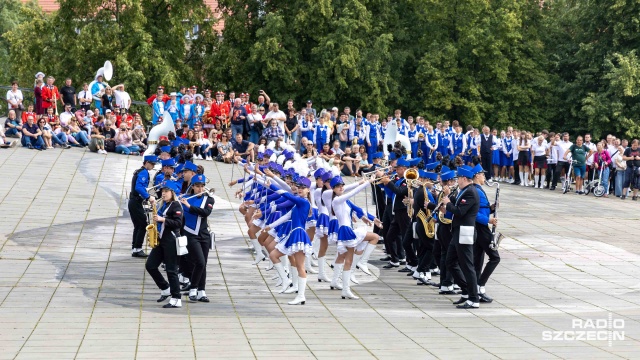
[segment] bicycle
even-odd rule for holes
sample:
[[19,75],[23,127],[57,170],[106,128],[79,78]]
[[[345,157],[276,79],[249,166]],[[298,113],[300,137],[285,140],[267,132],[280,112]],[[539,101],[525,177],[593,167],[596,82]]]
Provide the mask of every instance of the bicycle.
[[588,195],[592,191],[595,197],[602,197],[606,192],[606,190],[602,184],[603,169],[601,164],[599,167],[600,168],[599,175],[598,179],[595,179],[595,170],[592,176],[592,181],[586,181],[584,185],[585,191],[584,195]]
[[564,194],[572,190],[571,185],[571,177],[573,173],[573,165],[578,162],[576,162],[575,160],[571,161],[570,166],[568,170],[565,175],[565,179],[562,185],[562,193]]

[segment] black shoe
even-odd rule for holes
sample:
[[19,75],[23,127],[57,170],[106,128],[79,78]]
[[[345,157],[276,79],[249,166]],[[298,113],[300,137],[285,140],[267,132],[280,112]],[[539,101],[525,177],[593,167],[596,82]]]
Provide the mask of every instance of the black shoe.
[[490,303],[494,300],[491,297],[486,294],[479,294],[480,303],[481,302],[486,303]]
[[637,198],[637,196],[633,196],[632,199],[633,201],[637,201],[638,196]]
[[387,256],[385,257],[380,259],[380,261],[382,261],[387,262],[392,260],[393,259],[389,256]]
[[552,186],[548,189],[551,191],[554,191],[556,188],[556,186]]
[[625,200],[626,199],[626,195],[622,195],[620,198],[621,200]]
[[164,305],[163,308],[179,308],[178,306],[174,305],[170,304],[172,303],[168,303]]
[[422,278],[418,278],[417,281],[417,285],[435,285],[435,283],[433,281],[424,279]]
[[140,251],[132,253],[132,257],[136,257],[143,258],[149,257],[148,256],[144,251],[140,250]]
[[189,291],[190,289],[191,283],[189,282],[185,283],[180,284],[182,285],[180,292],[181,291]]
[[204,302],[208,303],[211,301],[205,296],[202,297],[196,300],[199,302]]
[[418,279],[414,276],[412,275],[414,275],[415,271],[414,272],[413,270],[409,272],[405,275],[408,276],[412,276],[417,280]]
[[399,264],[397,263],[389,262],[387,265],[383,266],[384,269],[388,269],[395,268],[399,267]]
[[432,276],[439,276],[440,274],[440,270],[438,269],[439,270],[432,271],[430,270]]
[[467,302],[465,302],[465,303],[461,305],[457,305],[456,308],[461,309],[477,309],[480,307],[478,306],[471,305]]
[[161,295],[159,299],[156,301],[159,303],[164,301],[170,297],[170,295]]
[[189,296],[189,300],[192,302],[196,302],[198,301],[197,296]]
[[28,149],[33,149],[35,148],[31,145],[28,145]]
[[400,265],[406,265],[407,263],[405,259],[402,259],[399,261]]
[[438,292],[440,293],[438,294],[443,295],[456,295],[456,292],[452,290],[442,290]]
[[409,272],[413,273],[413,270],[410,269],[406,267],[403,268],[397,271],[400,272]]
[[467,298],[461,297],[460,299],[452,303],[456,305],[464,303],[469,299]]

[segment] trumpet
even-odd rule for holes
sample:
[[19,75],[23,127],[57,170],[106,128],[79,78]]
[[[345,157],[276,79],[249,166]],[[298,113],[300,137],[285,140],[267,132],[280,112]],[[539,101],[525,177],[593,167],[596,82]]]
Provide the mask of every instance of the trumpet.
[[[391,166],[388,166],[383,168],[379,168],[374,171],[368,172],[363,174],[363,179],[367,181],[371,181],[369,180],[374,179],[377,180],[372,184],[376,185],[380,183],[379,180],[383,177],[388,175],[392,168]],[[377,171],[381,171],[385,174],[381,177],[377,177],[376,175]]]

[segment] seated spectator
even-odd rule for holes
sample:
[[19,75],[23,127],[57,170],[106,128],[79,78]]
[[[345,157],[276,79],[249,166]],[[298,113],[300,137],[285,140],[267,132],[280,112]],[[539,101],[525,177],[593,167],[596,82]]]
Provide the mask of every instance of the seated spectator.
[[135,126],[131,135],[133,144],[139,147],[141,152],[144,152],[147,148],[147,137],[143,130],[142,126],[138,125],[139,126]]
[[205,135],[202,130],[197,131],[198,127],[196,127],[196,141],[198,142],[199,146],[199,151],[198,155],[200,159],[204,159],[208,161],[212,161],[212,159],[210,155],[210,152],[211,144],[207,138],[205,138]]
[[105,122],[104,126],[101,130],[101,132],[105,137],[107,139],[115,139],[117,133],[116,129],[111,121],[112,120],[105,120]]
[[322,150],[319,155],[322,158],[326,161],[328,161],[336,155],[330,148],[330,146],[328,143],[324,143],[323,146]]
[[133,144],[131,134],[129,130],[127,130],[126,125],[122,124],[118,132],[115,137],[116,147],[115,152],[120,153],[126,155],[140,155],[140,148],[136,145]]
[[218,152],[217,161],[222,161],[226,163],[232,163],[233,159],[234,150],[232,144],[229,140],[228,134],[226,132],[221,135],[221,138],[217,145]]
[[[27,119],[27,123],[22,127],[22,135],[21,141],[23,146],[31,149],[44,150],[44,141],[42,137],[42,132],[36,123],[33,116],[29,116]],[[14,116],[15,119],[15,113]]]
[[359,163],[359,170],[358,174],[361,175],[364,173],[368,172],[373,169],[373,165],[368,162],[368,154],[369,153],[365,152],[361,154],[361,159]]
[[278,126],[278,122],[274,119],[269,122],[269,127],[265,128],[262,135],[267,138],[268,142],[275,141],[278,139],[283,139],[284,137],[284,133],[282,129]]
[[309,140],[306,141],[306,146],[303,150],[302,153],[302,157],[305,158],[309,158],[313,157],[317,155],[317,151],[314,145],[313,141]]
[[[7,118],[5,121],[5,127],[4,125],[5,131],[4,130],[5,136],[16,137],[20,138],[22,135],[23,125],[19,119],[18,120],[14,110],[10,110]],[[34,120],[35,118],[33,115],[32,117]]]
[[49,149],[53,148],[53,145],[58,145],[63,148],[66,149],[70,148],[70,145],[68,145],[66,136],[63,132],[55,133],[54,132],[51,124],[46,121],[43,116],[39,116],[38,125],[43,134],[43,139],[45,143],[46,148]]
[[247,159],[251,162],[254,162],[253,152],[254,144],[249,141],[243,139],[242,133],[236,133],[235,140],[233,144],[234,151],[235,161],[238,162],[242,159]]
[[8,141],[4,133],[0,127],[0,148],[4,148],[15,147],[19,144],[20,140]]
[[104,144],[105,137],[100,132],[100,128],[96,127],[93,127],[91,135],[91,139],[89,144],[89,148],[91,152],[96,152],[100,154],[107,154],[107,151],[105,149],[105,142]]
[[344,155],[344,151],[341,148],[341,142],[337,140],[335,141],[334,141],[332,150],[334,154],[343,155]]
[[78,120],[75,118],[71,118],[70,122],[68,127],[71,134],[78,144],[83,147],[87,147],[88,146],[90,141],[88,136],[86,132],[80,128],[78,124]]
[[218,154],[218,148],[217,146],[219,139],[220,134],[218,130],[214,129],[211,129],[208,136],[208,139],[210,143],[209,154],[207,154],[213,158],[217,158]]

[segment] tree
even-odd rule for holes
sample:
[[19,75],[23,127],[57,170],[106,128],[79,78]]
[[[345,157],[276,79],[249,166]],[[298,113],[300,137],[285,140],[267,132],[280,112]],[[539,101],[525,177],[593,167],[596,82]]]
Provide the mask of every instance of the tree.
[[[0,3],[0,34],[5,34],[14,30],[23,23],[32,18],[41,18],[44,16],[42,12],[38,7],[35,2],[23,3],[19,0],[5,0]],[[11,71],[10,48],[9,40],[5,36],[0,36],[0,84],[6,84],[15,79],[17,79]],[[33,81],[33,73],[30,80]]]

